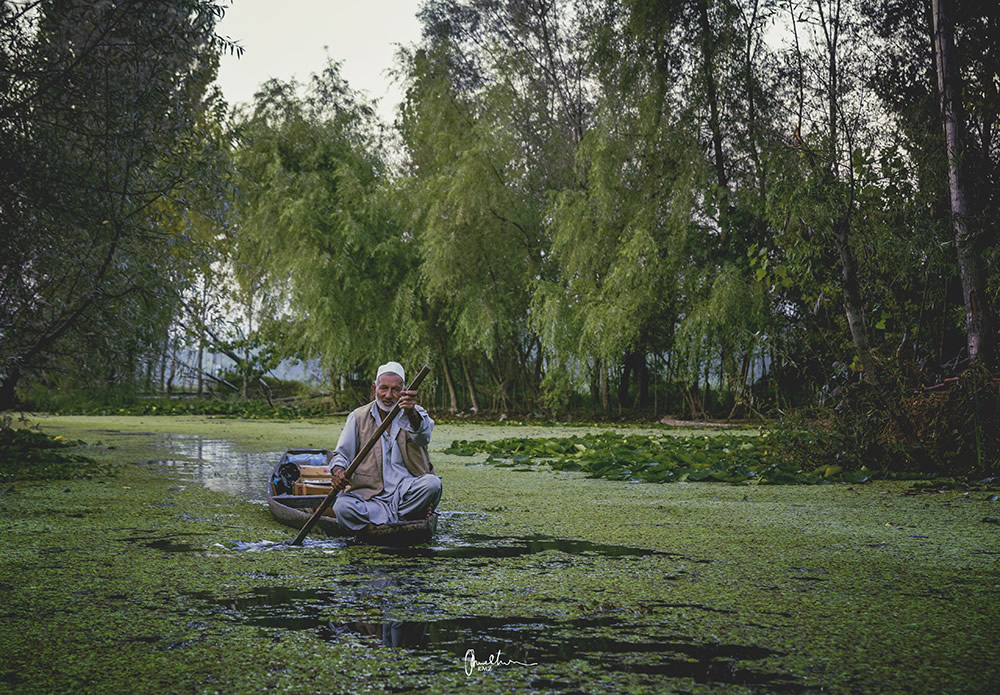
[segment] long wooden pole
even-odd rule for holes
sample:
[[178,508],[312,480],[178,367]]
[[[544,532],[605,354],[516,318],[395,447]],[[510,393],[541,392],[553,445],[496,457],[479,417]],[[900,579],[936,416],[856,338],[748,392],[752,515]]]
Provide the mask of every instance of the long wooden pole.
[[[349,480],[360,464],[395,418],[401,408],[398,401],[373,434],[360,450],[344,473],[345,478]],[[332,503],[339,491],[337,488],[333,488],[316,509],[293,541],[292,545],[301,545],[307,535],[323,513]],[[431,369],[425,364],[406,390],[416,390]]]

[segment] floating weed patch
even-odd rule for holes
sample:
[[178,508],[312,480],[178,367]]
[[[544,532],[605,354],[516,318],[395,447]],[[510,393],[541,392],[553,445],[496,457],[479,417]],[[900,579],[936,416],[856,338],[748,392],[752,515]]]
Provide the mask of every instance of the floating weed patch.
[[513,437],[494,441],[478,440],[457,440],[441,453],[464,456],[486,453],[485,464],[523,469],[543,462],[555,470],[583,471],[596,478],[661,483],[695,481],[773,484],[818,484],[834,482],[863,483],[871,478],[872,472],[864,468],[852,472],[832,464],[809,469],[786,456],[764,436],[721,435],[694,437],[631,435],[603,432],[578,436],[530,439]]
[[110,467],[99,465],[96,461],[76,451],[84,442],[72,442],[61,436],[52,436],[31,430],[0,427],[0,483],[22,480],[49,480],[83,478],[107,472]]

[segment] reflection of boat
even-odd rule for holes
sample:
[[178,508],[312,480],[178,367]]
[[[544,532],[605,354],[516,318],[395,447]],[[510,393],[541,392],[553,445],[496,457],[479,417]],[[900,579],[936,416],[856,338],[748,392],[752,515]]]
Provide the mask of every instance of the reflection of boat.
[[[267,483],[266,496],[273,518],[279,522],[293,528],[301,529],[328,494],[331,488],[330,462],[333,452],[323,449],[293,449],[285,452],[276,465]],[[433,513],[428,520],[403,521],[370,527],[364,531],[353,533],[341,527],[337,522],[331,504],[317,520],[315,527],[332,536],[352,536],[365,542],[381,545],[406,545],[425,542],[431,538],[436,528],[437,514]]]
[[346,633],[377,639],[383,647],[396,647],[413,649],[427,647],[429,640],[429,622],[389,621],[382,623],[376,623],[354,622],[338,625],[331,622],[328,626],[333,636],[338,637]]

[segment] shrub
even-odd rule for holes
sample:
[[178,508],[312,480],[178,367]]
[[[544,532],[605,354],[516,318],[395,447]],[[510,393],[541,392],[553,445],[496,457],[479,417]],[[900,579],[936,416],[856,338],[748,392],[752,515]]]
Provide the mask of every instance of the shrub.
[[32,430],[13,428],[6,422],[0,426],[0,481],[68,479],[90,477],[96,474],[108,472],[108,468],[73,450],[83,442],[71,442],[62,437],[54,437]]
[[[904,405],[919,435],[938,467],[937,473],[953,477],[982,478],[1000,475],[1000,379],[980,364],[976,363],[956,376],[929,387],[917,388],[905,401]],[[897,434],[890,428],[891,436]]]

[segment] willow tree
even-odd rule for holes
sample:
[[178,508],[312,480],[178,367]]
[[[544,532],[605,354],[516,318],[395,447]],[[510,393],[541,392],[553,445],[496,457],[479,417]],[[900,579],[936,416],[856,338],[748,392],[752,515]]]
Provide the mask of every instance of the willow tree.
[[265,83],[256,95],[252,110],[238,125],[240,136],[235,155],[243,193],[237,204],[236,223],[230,231],[232,271],[247,292],[262,272],[267,281],[257,291],[268,293],[272,310],[259,331],[280,339],[282,354],[318,357],[333,375],[347,375],[358,369],[364,370],[392,356],[417,359],[420,349],[412,331],[419,303],[418,260],[412,231],[403,225],[390,195],[384,136],[371,104],[354,92],[340,76],[338,64],[331,63],[305,85],[274,80]]
[[[635,105],[608,100],[602,107],[578,154],[585,185],[558,193],[552,211],[552,261],[559,275],[540,286],[535,296],[536,321],[550,351],[592,365],[602,408],[609,407],[609,365],[621,366],[618,395],[620,405],[625,405],[622,391],[629,381],[628,368],[634,368],[639,382],[644,381],[645,355],[665,343],[663,334],[671,332],[687,264],[684,259],[691,224],[692,170],[685,165],[697,150],[695,144],[667,128],[657,130],[661,146],[646,148],[645,155],[637,158],[634,151],[635,135],[648,125],[649,109],[660,110],[662,103]],[[628,354],[639,355],[639,363],[625,359]]]
[[[437,301],[451,329],[455,348],[464,355],[484,355],[502,407],[508,407],[511,396],[508,389],[531,346],[531,336],[526,331],[526,312],[530,289],[540,264],[538,211],[528,192],[518,184],[521,150],[513,133],[481,113],[472,118],[473,104],[460,102],[445,80],[428,75],[429,81],[421,83],[419,119],[404,119],[405,136],[419,170],[408,184],[417,213],[417,232],[422,258],[421,272],[426,293]],[[500,102],[503,97],[495,92],[489,98]],[[417,98],[417,91],[411,88],[410,99]]]
[[536,397],[542,370],[541,349],[529,313],[532,290],[547,273],[544,213],[549,193],[569,175],[581,118],[579,68],[563,16],[569,2],[464,2],[428,2],[421,13],[425,28],[421,47],[406,57],[407,98],[400,123],[412,166],[406,186],[416,204],[425,286],[442,313],[455,353],[486,368],[499,407],[527,406]]

